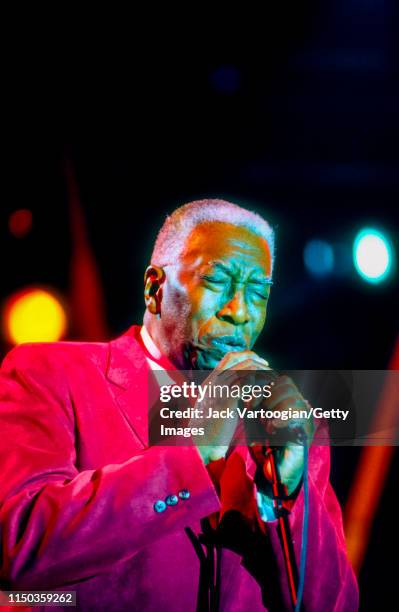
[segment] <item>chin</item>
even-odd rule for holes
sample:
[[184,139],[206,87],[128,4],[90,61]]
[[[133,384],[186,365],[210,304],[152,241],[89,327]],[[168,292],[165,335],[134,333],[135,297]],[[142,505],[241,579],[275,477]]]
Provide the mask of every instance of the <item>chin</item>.
[[197,358],[195,364],[195,369],[202,370],[212,370],[216,368],[221,359],[221,356],[213,353],[202,351],[197,352]]
[[187,351],[187,357],[186,361],[190,364],[190,369],[197,370],[213,370],[220,361],[220,357],[214,355],[208,352],[191,347],[191,350]]

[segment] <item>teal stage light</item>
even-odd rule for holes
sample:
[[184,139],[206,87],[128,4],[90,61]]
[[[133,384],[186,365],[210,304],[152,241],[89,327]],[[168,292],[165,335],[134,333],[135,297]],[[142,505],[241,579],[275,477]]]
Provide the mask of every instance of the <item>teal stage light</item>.
[[353,246],[353,259],[355,268],[359,275],[365,280],[370,283],[376,284],[386,280],[392,270],[393,258],[392,246],[388,238],[384,234],[377,230],[372,228],[364,228],[356,236]]

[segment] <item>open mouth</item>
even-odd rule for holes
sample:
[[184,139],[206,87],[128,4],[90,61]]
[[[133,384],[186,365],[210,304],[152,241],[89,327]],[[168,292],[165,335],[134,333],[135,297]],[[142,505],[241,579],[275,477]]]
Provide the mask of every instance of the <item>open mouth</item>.
[[194,369],[207,369],[214,368],[219,361],[229,352],[237,352],[247,350],[247,346],[243,339],[233,336],[209,336],[201,341],[198,341],[191,346],[194,351],[195,358],[193,362],[194,366]]

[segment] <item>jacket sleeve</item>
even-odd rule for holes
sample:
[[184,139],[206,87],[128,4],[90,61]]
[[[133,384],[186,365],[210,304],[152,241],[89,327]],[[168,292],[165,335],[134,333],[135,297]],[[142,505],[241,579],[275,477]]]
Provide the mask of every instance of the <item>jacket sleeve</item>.
[[[76,582],[106,570],[117,562],[125,560],[163,536],[217,511],[220,506],[218,496],[196,447],[153,447],[140,451],[124,463],[107,465],[100,469],[79,471],[76,464],[75,431],[76,424],[66,376],[59,366],[55,367],[56,358],[47,345],[23,345],[10,352],[3,362],[0,375],[0,588],[50,589]],[[154,503],[183,489],[189,490],[189,497],[159,513],[154,510]]]
[[[309,452],[309,520],[307,557],[303,601],[304,609],[308,612],[356,612],[359,608],[359,592],[356,578],[347,555],[341,509],[329,479],[330,467],[330,447],[311,445]],[[304,509],[304,493],[303,484],[291,508],[288,521],[294,546],[296,560],[299,567],[302,538],[302,529]],[[278,520],[266,522],[266,524],[275,557],[278,564],[282,590],[288,610],[290,601],[283,555],[278,533]]]

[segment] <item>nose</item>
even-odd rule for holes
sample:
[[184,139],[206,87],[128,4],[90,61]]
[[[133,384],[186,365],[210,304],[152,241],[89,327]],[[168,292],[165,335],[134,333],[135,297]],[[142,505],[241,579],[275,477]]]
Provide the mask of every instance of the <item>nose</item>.
[[216,316],[220,319],[235,325],[243,325],[249,321],[249,317],[248,310],[243,290],[238,288],[231,300],[224,304],[222,308],[217,312]]

